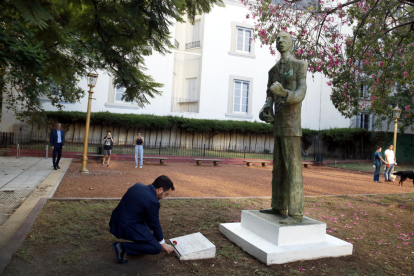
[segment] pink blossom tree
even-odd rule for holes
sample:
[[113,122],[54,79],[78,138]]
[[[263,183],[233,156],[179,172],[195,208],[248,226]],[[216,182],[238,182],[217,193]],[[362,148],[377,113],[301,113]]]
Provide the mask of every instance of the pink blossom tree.
[[[323,73],[328,79],[328,85],[332,87],[331,101],[334,105],[344,116],[349,117],[356,115],[360,111],[374,112],[380,120],[391,120],[391,110],[398,102],[403,108],[400,127],[404,129],[413,125],[414,101],[414,0],[346,0],[342,1],[332,0],[292,0],[282,1],[260,0],[255,5],[246,0],[240,1],[250,8],[246,17],[255,20],[254,34],[252,39],[258,40],[269,48],[271,54],[276,55],[275,39],[279,31],[288,31],[296,41],[293,51],[294,56],[299,59],[308,60],[310,73]],[[369,89],[361,90],[364,86]]]

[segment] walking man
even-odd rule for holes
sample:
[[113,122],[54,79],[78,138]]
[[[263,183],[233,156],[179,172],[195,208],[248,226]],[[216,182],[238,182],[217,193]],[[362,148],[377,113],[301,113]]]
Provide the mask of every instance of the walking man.
[[390,177],[394,167],[396,159],[395,156],[393,149],[393,146],[392,143],[384,153],[385,157],[385,161],[387,161],[385,171],[384,169],[385,182],[390,182],[392,181]]
[[117,263],[123,264],[129,262],[123,258],[125,254],[134,255],[146,254],[157,255],[163,250],[169,253],[174,251],[173,247],[165,243],[162,230],[159,219],[160,200],[168,196],[170,192],[176,190],[169,177],[163,175],[156,178],[154,182],[150,185],[146,185],[138,183],[133,186],[125,193],[117,207],[113,210],[109,224],[111,233],[117,238],[131,241],[133,242],[117,242],[111,245],[116,254]]
[[[53,151],[53,164],[54,170],[60,169],[59,164],[62,154],[62,149],[64,149],[65,148],[64,143],[65,138],[64,137],[64,132],[61,128],[61,125],[58,121],[55,125],[55,129],[52,130],[50,136],[50,140],[51,148]],[[57,154],[57,158],[56,160],[56,156]]]

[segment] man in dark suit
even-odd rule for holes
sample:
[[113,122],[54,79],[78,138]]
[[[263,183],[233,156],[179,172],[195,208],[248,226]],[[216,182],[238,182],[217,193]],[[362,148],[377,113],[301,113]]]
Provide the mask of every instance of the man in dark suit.
[[[60,169],[59,164],[62,154],[62,149],[64,149],[65,148],[64,143],[65,141],[64,132],[61,128],[61,124],[57,122],[55,125],[56,128],[51,131],[50,138],[51,149],[53,150],[53,166],[55,170]],[[57,158],[56,160],[56,156],[57,154]]]
[[290,34],[281,31],[277,36],[276,43],[276,47],[281,54],[281,58],[277,64],[269,71],[269,76],[266,102],[259,115],[260,119],[266,122],[274,125],[273,129],[274,143],[274,151],[272,185],[272,209],[260,211],[284,216],[288,215],[290,216],[280,221],[281,224],[291,224],[301,222],[303,217],[303,208],[304,201],[302,171],[302,165],[300,139],[302,134],[301,123],[301,106],[306,94],[307,87],[306,83],[307,67],[307,62],[295,59],[290,54],[293,44]]
[[162,249],[169,253],[174,251],[173,247],[165,243],[162,230],[159,219],[160,200],[168,196],[169,192],[175,190],[172,182],[167,176],[163,175],[156,178],[154,182],[150,185],[146,185],[138,183],[133,186],[125,193],[117,207],[113,210],[109,224],[111,233],[117,238],[131,241],[133,242],[117,242],[111,245],[116,254],[117,263],[123,264],[128,262],[123,258],[126,252],[129,255],[150,254],[155,255],[160,253]]

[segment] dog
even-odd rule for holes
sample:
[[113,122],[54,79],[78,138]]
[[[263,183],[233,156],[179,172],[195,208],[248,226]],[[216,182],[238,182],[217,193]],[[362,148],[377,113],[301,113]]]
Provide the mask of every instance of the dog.
[[398,185],[401,186],[399,185],[403,186],[403,182],[409,178],[409,179],[413,179],[413,186],[414,184],[414,171],[395,171],[394,170],[393,175],[400,176],[400,180]]

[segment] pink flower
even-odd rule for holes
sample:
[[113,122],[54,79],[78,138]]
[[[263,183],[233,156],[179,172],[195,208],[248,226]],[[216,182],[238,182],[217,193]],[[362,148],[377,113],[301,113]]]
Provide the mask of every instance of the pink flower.
[[383,65],[384,67],[384,62],[382,60],[379,65],[382,67]]
[[407,77],[408,76],[408,72],[406,71],[404,71],[403,74],[404,77]]
[[259,31],[260,36],[265,37],[266,35],[266,29],[263,29]]
[[299,271],[305,271],[307,269],[300,267],[299,266]]

